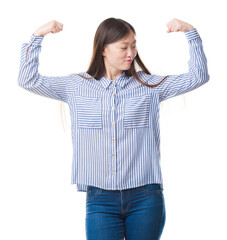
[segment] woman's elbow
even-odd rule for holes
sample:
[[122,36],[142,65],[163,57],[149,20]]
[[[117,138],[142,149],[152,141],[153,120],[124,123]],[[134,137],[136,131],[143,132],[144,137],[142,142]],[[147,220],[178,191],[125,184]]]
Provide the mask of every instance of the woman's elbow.
[[209,72],[207,72],[204,77],[204,81],[203,79],[204,83],[207,83],[210,79],[210,75],[207,73]]

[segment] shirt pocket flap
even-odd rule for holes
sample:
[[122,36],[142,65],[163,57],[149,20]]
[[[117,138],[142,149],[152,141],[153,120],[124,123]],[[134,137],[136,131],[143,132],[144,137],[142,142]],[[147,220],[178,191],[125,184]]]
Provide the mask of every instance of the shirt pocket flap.
[[143,127],[141,128],[148,127],[149,127],[150,111],[151,96],[149,95],[142,95],[144,96],[140,96],[131,98],[125,98],[124,105],[124,122],[123,124],[125,129],[138,128]]
[[77,121],[77,127],[80,128],[102,128],[102,98],[97,97],[77,96],[76,97],[76,101]]

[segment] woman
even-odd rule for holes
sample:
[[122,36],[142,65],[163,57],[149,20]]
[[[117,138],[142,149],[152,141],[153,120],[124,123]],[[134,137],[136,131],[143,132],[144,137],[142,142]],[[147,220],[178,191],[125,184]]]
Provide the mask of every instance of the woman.
[[[162,177],[160,166],[159,133],[159,103],[169,98],[188,92],[201,86],[209,80],[206,57],[203,51],[202,41],[196,29],[192,25],[177,19],[173,19],[167,24],[168,32],[184,32],[189,45],[190,60],[188,73],[177,75],[158,76],[150,73],[140,58],[136,46],[136,33],[132,25],[122,19],[108,18],[99,25],[94,38],[93,55],[87,72],[58,77],[51,77],[43,76],[38,72],[39,56],[43,39],[48,33],[56,33],[63,30],[63,24],[56,21],[51,21],[37,29],[31,36],[31,42],[22,44],[21,61],[18,82],[19,86],[37,94],[65,102],[69,105],[70,112],[73,148],[72,171],[72,184],[77,184],[77,191],[86,192],[86,236],[88,240],[118,240],[126,238],[128,240],[153,240],[160,239],[165,223],[165,206]],[[135,71],[135,62],[140,67],[140,71]]]

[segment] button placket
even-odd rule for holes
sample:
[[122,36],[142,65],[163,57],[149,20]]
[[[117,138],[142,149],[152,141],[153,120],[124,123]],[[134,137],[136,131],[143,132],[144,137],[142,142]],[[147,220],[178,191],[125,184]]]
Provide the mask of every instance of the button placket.
[[115,117],[116,101],[115,97],[116,99],[115,93],[116,95],[116,85],[114,81],[113,82],[113,86],[112,84],[113,90],[111,100],[111,118],[112,126],[111,133],[112,151],[112,162],[111,166],[112,168],[113,178],[112,180],[114,185],[116,185],[116,141],[115,136],[116,130]]

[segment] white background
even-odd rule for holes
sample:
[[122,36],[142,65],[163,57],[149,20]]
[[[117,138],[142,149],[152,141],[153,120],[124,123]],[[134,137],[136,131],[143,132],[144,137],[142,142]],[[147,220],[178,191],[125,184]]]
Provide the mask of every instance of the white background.
[[0,102],[1,106],[1,115],[0,187],[1,191],[0,206],[0,239],[5,240],[23,239],[24,240],[76,239],[85,240],[85,193],[77,193],[75,185],[71,185],[71,170],[72,150],[69,111],[68,106],[64,104],[67,120],[65,133],[60,116],[60,102],[33,94],[21,88],[17,84],[21,47],[22,43],[29,41],[32,33],[40,26],[54,19],[64,24],[63,32],[46,35],[41,46],[39,73],[48,76],[62,76],[87,70],[90,61],[94,34],[99,24],[108,17],[122,18],[133,25],[137,34],[138,50],[143,61],[151,73],[163,75],[180,74],[188,71],[189,47],[184,33],[167,33],[166,23],[175,18],[185,21],[196,27],[202,39],[205,54],[207,58],[210,81],[199,89],[163,102],[160,107],[161,149],[161,161],[164,184],[164,193],[166,204],[166,222],[162,237],[163,240],[188,240],[213,239],[223,240],[227,239],[226,227],[227,201],[226,188],[227,176],[226,172],[227,160],[226,147],[227,122],[226,107],[226,68],[227,41],[226,34],[226,14],[224,1],[200,1],[196,0],[186,1],[127,1],[93,1],[89,0],[79,1],[37,1],[19,0],[1,4],[1,42],[0,46],[1,86]]

